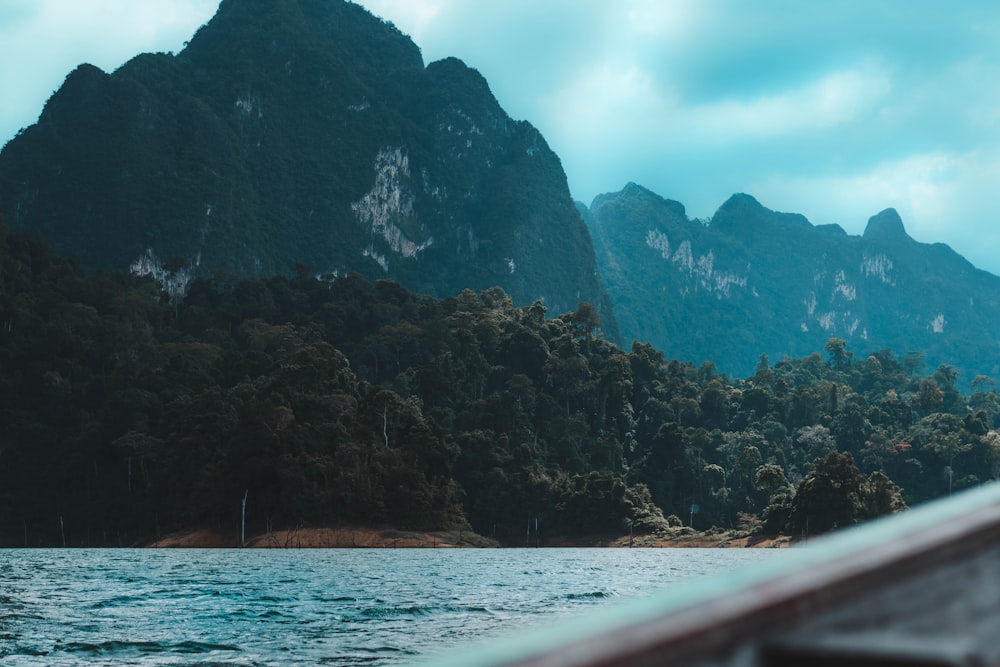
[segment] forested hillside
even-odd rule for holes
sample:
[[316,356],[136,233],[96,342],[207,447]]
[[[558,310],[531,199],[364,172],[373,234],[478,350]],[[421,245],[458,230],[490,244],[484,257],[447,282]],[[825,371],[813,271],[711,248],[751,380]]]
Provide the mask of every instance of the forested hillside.
[[12,230],[40,235],[59,255],[76,257],[86,270],[173,271],[178,283],[221,271],[262,277],[290,271],[295,262],[310,263],[317,274],[358,272],[372,279],[391,278],[414,290],[443,297],[468,288],[480,290],[499,284],[522,306],[540,299],[560,313],[588,300],[600,311],[608,338],[618,336],[612,308],[601,284],[590,236],[573,203],[561,162],[532,124],[512,119],[496,100],[482,74],[452,57],[425,65],[417,45],[393,25],[344,0],[223,0],[212,20],[200,28],[179,54],[140,54],[110,74],[86,63],[76,68],[46,104],[37,123],[22,131],[0,150],[0,209]]
[[690,220],[680,202],[666,200],[640,186],[631,183],[619,192],[596,197],[589,209],[578,205],[593,234],[599,266],[625,340],[646,340],[676,358],[698,363],[709,358],[725,373],[751,375],[757,357],[764,352],[774,359],[803,356],[823,347],[830,337],[842,338],[852,347],[870,349],[919,350],[934,368],[943,363],[962,370],[964,390],[978,373],[994,376],[1000,371],[1000,340],[995,333],[1000,316],[1000,278],[976,268],[946,245],[919,243],[908,235],[897,212],[889,208],[871,217],[862,236],[848,235],[839,225],[814,225],[801,215],[771,211],[746,194],[734,195],[708,220]]
[[312,524],[363,524],[418,528],[469,527],[508,544],[522,544],[529,524],[544,536],[663,531],[680,522],[802,534],[846,525],[992,479],[1000,461],[1000,400],[989,378],[975,378],[971,396],[962,396],[952,368],[924,369],[918,355],[880,351],[855,355],[838,338],[807,358],[758,363],[757,374],[743,381],[670,359],[646,343],[625,352],[596,334],[600,319],[589,303],[553,318],[540,303],[518,309],[499,288],[438,299],[414,294],[392,281],[369,282],[357,275],[318,281],[306,266],[295,277],[241,278],[222,275],[194,281],[185,296],[165,294],[154,280],[116,272],[88,275],[34,241],[0,228],[0,542],[6,545],[127,545],[180,527],[205,526],[236,530],[245,495],[248,531]]

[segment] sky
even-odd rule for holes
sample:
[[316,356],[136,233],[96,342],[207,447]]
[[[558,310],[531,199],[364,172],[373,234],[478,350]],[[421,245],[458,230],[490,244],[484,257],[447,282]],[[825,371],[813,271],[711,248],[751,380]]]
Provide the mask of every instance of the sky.
[[[993,0],[944,3],[937,0],[839,0],[831,2],[716,0],[359,0],[370,11],[392,22],[419,45],[426,63],[456,55],[485,76],[499,102],[512,117],[533,123],[560,157],[574,198],[589,204],[595,196],[635,182],[686,206],[689,217],[708,218],[734,192],[750,193],[769,209],[803,214],[814,224],[836,223],[852,234],[862,234],[869,217],[890,206],[899,212],[910,235],[921,243],[945,242],[978,267],[1000,274],[1000,94],[1000,4]],[[197,28],[213,16],[219,0],[0,0],[0,145],[37,118],[45,102],[76,64],[87,61],[109,72],[142,51],[180,51]]]

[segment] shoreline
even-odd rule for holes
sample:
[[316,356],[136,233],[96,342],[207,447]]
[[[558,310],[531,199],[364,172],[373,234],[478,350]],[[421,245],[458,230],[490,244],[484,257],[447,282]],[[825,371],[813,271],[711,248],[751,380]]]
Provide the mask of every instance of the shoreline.
[[[703,532],[697,532],[686,529],[665,533],[628,536],[553,537],[537,540],[527,545],[504,545],[468,530],[428,531],[409,531],[363,527],[310,527],[290,530],[280,530],[248,537],[242,548],[277,548],[282,549],[327,548],[515,548],[527,546],[533,548],[781,548],[792,545],[792,539],[786,536],[771,536],[751,535],[744,532],[713,529]],[[212,529],[195,528],[172,532],[142,546],[149,548],[240,548],[239,536],[231,536]]]

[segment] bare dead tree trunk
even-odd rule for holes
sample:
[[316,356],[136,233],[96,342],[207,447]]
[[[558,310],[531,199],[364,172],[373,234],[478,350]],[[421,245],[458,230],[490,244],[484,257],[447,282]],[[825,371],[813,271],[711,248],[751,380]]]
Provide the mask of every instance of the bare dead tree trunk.
[[248,489],[247,489],[242,500],[242,511],[241,524],[240,545],[241,547],[245,546],[245,515],[246,505],[248,494]]
[[383,434],[386,448],[389,448],[389,441],[387,431],[387,405],[383,411]]
[[60,523],[60,528],[62,547],[64,548],[66,547],[66,543],[64,529],[64,524],[63,517],[61,514],[59,519]]

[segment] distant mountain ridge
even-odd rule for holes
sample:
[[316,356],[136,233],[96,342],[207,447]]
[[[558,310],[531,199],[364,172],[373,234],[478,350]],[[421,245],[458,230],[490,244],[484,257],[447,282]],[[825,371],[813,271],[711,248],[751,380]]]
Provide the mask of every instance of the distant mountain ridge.
[[580,301],[591,301],[603,315],[605,333],[617,333],[611,308],[601,286],[589,235],[574,206],[559,159],[534,127],[505,114],[480,74],[454,58],[424,65],[418,47],[394,26],[343,0],[223,0],[215,17],[199,29],[181,54],[140,54],[110,75],[88,64],[77,67],[48,102],[37,123],[16,136],[0,153],[0,208],[11,229],[40,233],[58,253],[77,257],[85,268],[154,271],[182,282],[192,275],[222,271],[243,274],[290,273],[294,264],[310,265],[317,275],[359,271],[370,278],[391,277],[418,291],[441,296],[500,285],[521,305],[541,298],[554,314],[574,310]]
[[599,265],[625,339],[648,341],[672,357],[694,362],[714,361],[721,371],[740,376],[752,376],[762,353],[772,361],[821,351],[830,337],[842,338],[857,355],[887,349],[899,355],[917,350],[928,365],[949,364],[960,370],[966,383],[977,374],[995,376],[1000,370],[1000,278],[976,268],[944,244],[921,244],[909,237],[897,212],[889,208],[870,218],[863,236],[847,235],[839,225],[814,226],[803,216],[769,210],[748,194],[736,194],[723,204],[708,223],[689,219],[683,206],[630,182],[622,191],[596,197],[590,207],[577,203],[593,237]]

